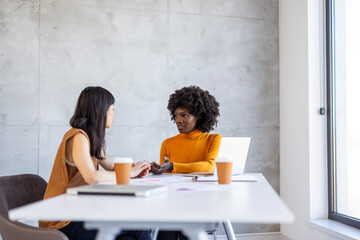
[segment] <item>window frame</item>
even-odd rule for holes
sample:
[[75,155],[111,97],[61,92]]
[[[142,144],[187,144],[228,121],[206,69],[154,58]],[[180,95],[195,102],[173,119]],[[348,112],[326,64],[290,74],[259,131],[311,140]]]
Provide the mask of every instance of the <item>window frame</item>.
[[345,224],[360,229],[360,220],[346,215],[342,214],[336,212],[336,187],[335,183],[336,179],[336,121],[335,88],[336,84],[335,73],[335,32],[334,28],[335,24],[335,15],[334,6],[335,0],[325,0],[326,29],[326,65],[327,111],[327,143],[328,165],[328,218]]

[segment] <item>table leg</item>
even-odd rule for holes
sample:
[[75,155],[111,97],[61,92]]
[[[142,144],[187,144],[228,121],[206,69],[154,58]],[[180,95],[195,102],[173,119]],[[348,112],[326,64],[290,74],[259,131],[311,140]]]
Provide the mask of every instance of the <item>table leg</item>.
[[228,240],[236,240],[236,238],[231,224],[230,220],[227,220],[223,222],[223,224]]
[[99,228],[96,236],[96,240],[114,240],[120,231],[120,229],[116,228]]
[[115,226],[110,224],[102,223],[96,222],[98,223],[89,222],[85,222],[85,228],[88,229],[97,229],[98,231],[96,236],[96,240],[114,240],[121,230],[120,227]]
[[156,233],[160,228],[165,230],[176,231],[180,230],[191,240],[209,240],[205,229],[215,228],[217,225],[217,223],[183,223],[179,222],[175,223],[153,222],[131,222],[127,223],[123,222],[85,222],[85,229],[97,229],[98,233],[95,240],[114,240],[121,229],[132,229],[136,230],[141,229],[154,229],[155,231],[153,237],[155,237]]
[[204,229],[188,227],[189,228],[183,229],[182,228],[182,232],[191,240],[208,240],[207,234],[204,230]]
[[156,240],[159,232],[159,228],[155,228],[151,230],[151,238],[152,240]]

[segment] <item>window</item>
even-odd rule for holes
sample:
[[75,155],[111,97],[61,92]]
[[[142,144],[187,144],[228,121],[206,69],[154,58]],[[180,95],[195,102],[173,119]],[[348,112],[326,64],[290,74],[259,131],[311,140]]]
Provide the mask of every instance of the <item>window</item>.
[[359,25],[360,21],[360,0],[326,0],[326,14],[327,32],[326,36],[327,42],[327,105],[328,133],[329,199],[329,218],[355,227],[360,228],[360,29]]

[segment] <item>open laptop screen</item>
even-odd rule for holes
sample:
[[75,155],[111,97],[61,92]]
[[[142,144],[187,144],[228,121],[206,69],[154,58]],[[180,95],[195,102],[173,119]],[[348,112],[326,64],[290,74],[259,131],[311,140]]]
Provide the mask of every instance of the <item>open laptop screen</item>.
[[[242,174],[244,171],[245,166],[249,148],[251,139],[250,137],[223,137],[221,141],[220,148],[219,147],[218,157],[228,157],[232,159],[233,163],[232,174]],[[218,174],[217,173],[215,168],[214,175]]]

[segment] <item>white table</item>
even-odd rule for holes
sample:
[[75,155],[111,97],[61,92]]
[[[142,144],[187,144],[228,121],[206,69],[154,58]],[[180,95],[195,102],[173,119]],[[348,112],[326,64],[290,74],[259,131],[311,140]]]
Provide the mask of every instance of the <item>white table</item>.
[[293,221],[294,217],[275,191],[261,174],[251,174],[260,180],[256,182],[234,182],[230,185],[221,185],[211,182],[192,182],[191,178],[174,175],[150,176],[146,178],[131,180],[131,184],[167,184],[170,190],[165,194],[146,198],[126,196],[73,196],[65,194],[11,210],[9,214],[10,220],[63,220],[84,221],[86,228],[100,229],[96,239],[111,239],[122,229],[147,229],[160,228],[164,230],[181,230],[192,239],[206,239],[205,229],[213,227],[220,222],[230,221],[234,223],[289,223]]

